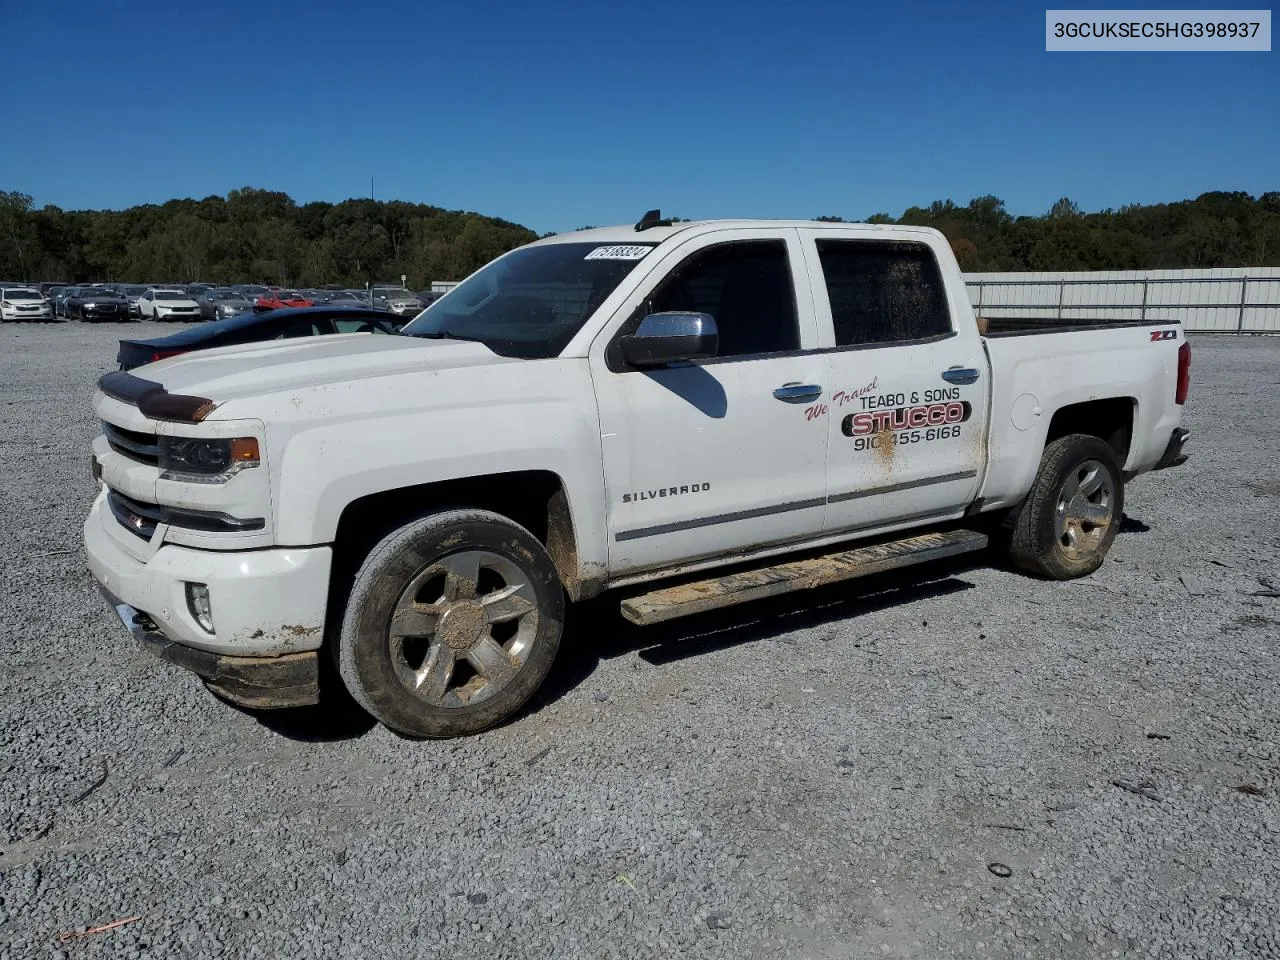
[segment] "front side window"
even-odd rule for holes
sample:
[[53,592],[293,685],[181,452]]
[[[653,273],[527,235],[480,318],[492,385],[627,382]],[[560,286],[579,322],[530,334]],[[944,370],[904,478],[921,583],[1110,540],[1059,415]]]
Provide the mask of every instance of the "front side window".
[[611,244],[567,242],[521,248],[494,261],[427,308],[401,331],[407,335],[481,341],[496,353],[521,358],[550,358],[558,355],[599,306],[650,251],[652,243]]
[[682,262],[660,284],[643,307],[644,314],[674,311],[708,313],[715,319],[719,334],[719,357],[745,356],[799,350],[800,342],[795,294],[786,244],[782,239],[725,243],[703,249]]
[[935,257],[927,245],[913,242],[818,239],[816,243],[830,302],[836,345],[845,346],[919,340],[951,334],[952,326],[945,288]]

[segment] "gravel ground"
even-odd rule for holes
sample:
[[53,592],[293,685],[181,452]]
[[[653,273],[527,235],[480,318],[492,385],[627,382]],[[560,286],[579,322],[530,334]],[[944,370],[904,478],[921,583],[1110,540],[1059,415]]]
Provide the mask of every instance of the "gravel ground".
[[[91,382],[109,368],[122,327],[72,324],[0,328],[0,494],[6,507],[0,539],[0,957],[431,957],[468,958],[1280,956],[1279,599],[1256,594],[1280,583],[1280,339],[1196,339],[1189,464],[1135,482],[1111,560],[1091,579],[1054,585],[983,567],[952,566],[642,631],[623,623],[613,602],[577,609],[549,692],[519,721],[468,741],[411,743],[356,719],[305,712],[259,718],[217,702],[192,678],[136,649],[100,600],[83,565],[79,527],[93,495],[88,463]],[[134,923],[60,943],[58,935],[136,916]]]

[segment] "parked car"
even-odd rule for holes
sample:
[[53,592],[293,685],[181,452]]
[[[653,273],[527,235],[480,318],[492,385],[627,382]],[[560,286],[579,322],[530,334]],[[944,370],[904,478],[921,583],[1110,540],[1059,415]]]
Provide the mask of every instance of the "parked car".
[[0,289],[0,320],[45,320],[52,319],[52,309],[49,300],[41,294],[38,289],[18,286],[7,286]]
[[298,308],[315,306],[314,301],[306,297],[299,291],[290,289],[270,288],[267,293],[257,298],[254,302],[255,310],[262,311],[286,308]]
[[220,320],[246,313],[252,313],[254,309],[253,303],[231,289],[211,289],[205,291],[197,300],[199,317],[207,321]]
[[443,293],[430,290],[423,290],[414,293],[414,296],[424,308],[430,305],[443,296]]
[[270,288],[261,285],[247,284],[236,284],[229,288],[238,293],[243,297],[251,302],[255,302],[259,297],[267,295],[270,291]]
[[368,304],[366,300],[348,291],[342,290],[329,292],[327,304],[335,306],[356,307],[361,307],[368,308]]
[[64,286],[62,287],[53,287],[51,296],[55,317],[67,317],[66,308],[66,302],[79,288],[75,286]]
[[[93,415],[105,425],[92,450],[102,487],[83,528],[89,568],[128,630],[155,653],[198,674],[220,695],[249,706],[278,708],[319,702],[322,663],[334,663],[345,689],[385,726],[412,737],[457,737],[502,723],[535,694],[555,661],[567,604],[621,587],[620,614],[643,625],[989,548],[996,529],[1007,561],[1039,578],[1067,581],[1098,570],[1122,525],[1125,484],[1137,475],[1183,463],[1191,349],[1177,321],[1005,322],[991,333],[975,317],[956,258],[942,232],[916,227],[773,221],[664,223],[655,212],[637,225],[563,234],[511,251],[481,269],[405,328],[408,335],[238,348],[104,376],[95,395]],[[1106,619],[1092,599],[1087,616]]]
[[278,309],[264,313],[246,313],[198,326],[164,337],[151,339],[121,340],[117,359],[123,371],[192,351],[271,340],[348,333],[397,334],[394,322],[385,314],[367,309],[327,308]]
[[201,295],[208,290],[215,289],[218,285],[210,283],[198,282],[186,286],[184,290],[191,299],[198,301]]
[[375,308],[382,309],[401,317],[415,316],[422,311],[423,306],[412,292],[403,287],[393,286],[376,286],[371,289],[372,303]]
[[140,299],[146,292],[149,288],[145,285],[131,284],[122,285],[120,292],[126,299],[130,306],[130,315],[134,317],[141,317],[139,303]]
[[52,299],[54,291],[70,285],[66,282],[62,281],[45,281],[36,285],[36,287],[42,295]]
[[139,310],[141,318],[161,321],[192,320],[198,319],[198,305],[184,291],[158,288],[150,288],[138,299]]
[[76,288],[74,295],[67,297],[63,303],[64,314],[70,319],[78,319],[84,321],[124,321],[129,319],[129,308],[128,301],[118,294],[99,286]]

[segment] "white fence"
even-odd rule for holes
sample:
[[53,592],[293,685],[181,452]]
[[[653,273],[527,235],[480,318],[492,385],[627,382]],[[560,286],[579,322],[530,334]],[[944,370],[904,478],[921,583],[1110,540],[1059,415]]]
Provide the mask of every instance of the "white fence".
[[1104,319],[1177,319],[1187,331],[1235,333],[1280,333],[1280,267],[1182,270],[1038,273],[977,273],[964,275],[972,302],[979,316],[1077,320],[1082,323]]

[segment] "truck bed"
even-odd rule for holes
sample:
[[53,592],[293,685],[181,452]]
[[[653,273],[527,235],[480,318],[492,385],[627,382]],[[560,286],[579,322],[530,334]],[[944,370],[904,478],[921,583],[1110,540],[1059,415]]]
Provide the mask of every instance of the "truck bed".
[[1150,327],[1175,326],[1180,322],[1176,320],[1151,318],[1145,319],[1104,319],[1088,320],[1053,317],[985,317],[986,328],[985,335],[992,338],[1039,334],[1075,332],[1132,327]]

